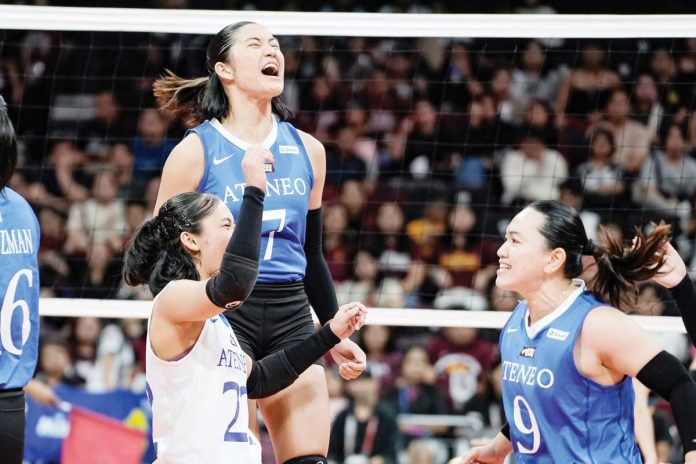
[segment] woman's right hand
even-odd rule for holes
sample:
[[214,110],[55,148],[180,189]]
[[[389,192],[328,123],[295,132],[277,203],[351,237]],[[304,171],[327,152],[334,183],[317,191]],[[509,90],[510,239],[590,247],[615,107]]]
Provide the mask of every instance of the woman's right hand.
[[467,454],[458,464],[503,464],[506,455],[501,456],[492,443],[484,446],[472,448]]
[[367,312],[367,308],[362,303],[356,302],[351,302],[341,306],[334,316],[329,322],[330,327],[333,333],[339,338],[343,340],[351,336],[355,330],[359,330],[364,325]]
[[273,164],[273,156],[267,148],[261,145],[251,145],[246,151],[242,163],[242,167],[246,184],[248,186],[253,186],[265,191],[266,187],[266,171],[265,164]]

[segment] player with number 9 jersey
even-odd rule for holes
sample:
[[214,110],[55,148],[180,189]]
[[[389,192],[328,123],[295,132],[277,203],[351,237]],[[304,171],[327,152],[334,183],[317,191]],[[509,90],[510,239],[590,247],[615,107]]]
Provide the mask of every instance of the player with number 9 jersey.
[[610,463],[641,463],[640,453],[633,437],[634,422],[633,417],[634,391],[629,377],[614,385],[601,385],[585,376],[577,370],[573,357],[574,348],[586,317],[595,308],[606,304],[585,291],[584,282],[575,280],[577,287],[551,316],[530,328],[527,324],[528,312],[526,300],[518,304],[501,332],[500,345],[504,408],[510,421],[510,438],[518,463],[582,463],[587,462]]

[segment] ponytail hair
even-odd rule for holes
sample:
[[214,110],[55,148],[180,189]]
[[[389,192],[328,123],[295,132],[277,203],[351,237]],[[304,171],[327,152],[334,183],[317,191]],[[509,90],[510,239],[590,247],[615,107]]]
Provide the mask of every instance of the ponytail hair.
[[[188,114],[192,122],[200,122],[204,120],[216,118],[221,119],[227,117],[229,113],[229,102],[222,83],[214,70],[215,62],[229,62],[231,49],[236,41],[236,33],[243,26],[256,23],[246,21],[242,21],[228,25],[211,38],[206,51],[206,66],[208,73],[207,77],[188,79],[179,77],[170,70],[166,70],[165,75],[153,83],[153,92],[162,109],[170,111],[177,115]],[[279,96],[271,99],[272,110],[283,122],[292,117],[292,112]]]
[[182,232],[200,233],[202,222],[215,208],[221,201],[209,193],[188,192],[179,194],[166,201],[161,207],[157,216],[145,222],[136,232],[128,244],[124,257],[123,276],[126,283],[132,286],[147,284],[153,295],[157,295],[170,281],[183,279],[198,280],[200,276],[196,268],[197,258],[184,247],[180,238]]
[[635,243],[623,243],[615,238],[602,226],[600,232],[604,245],[595,245],[588,247],[587,252],[595,258],[597,265],[597,272],[591,281],[591,287],[594,294],[607,299],[614,306],[620,308],[634,306],[637,288],[635,283],[649,280],[656,275],[666,258],[663,249],[665,242],[669,241],[671,229],[669,225],[662,222],[658,225],[654,225],[654,230],[646,236],[639,227],[635,227]]
[[11,121],[9,117],[6,102],[0,94],[0,192],[4,189],[15,169],[17,163],[18,151],[18,146],[15,132]]
[[657,274],[665,259],[663,247],[670,235],[670,226],[660,222],[647,237],[637,226],[635,244],[625,244],[613,238],[604,227],[599,228],[604,245],[597,245],[588,239],[582,222],[576,210],[557,201],[544,200],[533,202],[528,206],[545,215],[545,220],[539,230],[549,249],[562,248],[566,254],[566,261],[564,265],[564,275],[569,278],[579,277],[583,271],[582,255],[592,255],[596,260],[598,271],[588,285],[596,297],[607,301],[617,308],[632,306],[635,298],[635,283],[648,280]]

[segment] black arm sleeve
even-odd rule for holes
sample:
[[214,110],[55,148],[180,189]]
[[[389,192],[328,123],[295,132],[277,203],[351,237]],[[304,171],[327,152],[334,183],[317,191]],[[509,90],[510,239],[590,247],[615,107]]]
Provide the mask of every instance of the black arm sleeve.
[[676,303],[684,323],[685,327],[693,345],[696,345],[696,292],[687,273],[679,284],[669,290]]
[[265,194],[261,189],[251,186],[246,186],[244,193],[243,200],[235,229],[225,251],[219,273],[208,281],[206,285],[206,292],[210,300],[217,306],[223,308],[232,308],[238,305],[247,298],[254,286],[258,273],[258,261],[260,252],[261,228],[263,209],[263,202]]
[[322,252],[322,232],[323,228],[322,217],[322,208],[308,211],[306,218],[306,232],[304,250],[307,262],[304,284],[306,293],[309,301],[321,323],[324,324],[330,320],[338,310],[338,303],[332,277]]
[[250,399],[256,399],[268,397],[291,385],[299,376],[303,372],[335,345],[340,341],[327,324],[306,340],[285,350],[274,353],[252,364],[252,368],[247,380],[247,394]]
[[686,370],[676,358],[665,351],[661,351],[641,369],[636,378],[648,388],[657,393],[670,402],[672,411],[681,439],[685,453],[696,450],[696,399],[696,384],[690,377]]

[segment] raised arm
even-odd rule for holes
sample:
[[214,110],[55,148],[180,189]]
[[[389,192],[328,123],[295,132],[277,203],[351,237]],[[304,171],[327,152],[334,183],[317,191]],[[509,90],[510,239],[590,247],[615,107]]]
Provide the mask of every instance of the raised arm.
[[670,293],[675,301],[692,344],[696,346],[696,293],[687,272],[686,266],[676,250],[669,242],[665,242],[664,246],[664,250],[666,258],[660,270],[652,279],[659,284],[669,289]]
[[160,305],[167,308],[162,316],[172,323],[203,321],[228,309],[236,307],[245,300],[252,290],[258,275],[258,259],[260,254],[261,224],[263,212],[263,202],[265,195],[265,177],[264,162],[272,162],[272,156],[264,147],[254,146],[247,150],[242,164],[247,184],[244,193],[243,200],[235,229],[228,243],[217,275],[203,281],[185,280],[174,281],[165,288],[158,297],[154,310]]
[[604,307],[593,310],[587,317],[580,336],[581,356],[587,359],[598,359],[602,366],[612,372],[636,378],[649,389],[659,394],[671,404],[674,418],[681,437],[687,463],[696,463],[696,390],[696,385],[680,362],[673,356],[669,354],[650,336],[624,314],[612,308]]

